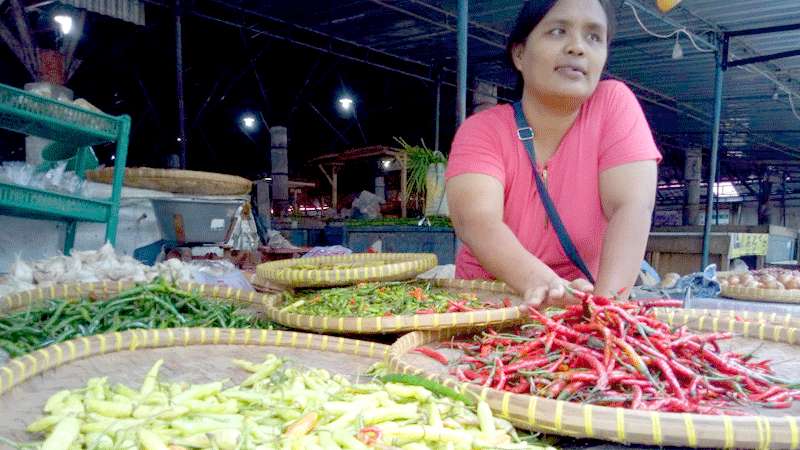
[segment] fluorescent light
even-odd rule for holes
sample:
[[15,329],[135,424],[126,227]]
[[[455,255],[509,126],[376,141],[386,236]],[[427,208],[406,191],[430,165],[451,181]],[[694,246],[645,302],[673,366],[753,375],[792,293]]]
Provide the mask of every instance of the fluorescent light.
[[66,35],[70,33],[73,27],[73,20],[71,16],[65,15],[59,15],[53,16],[53,19],[60,27],[62,34]]
[[256,126],[256,118],[251,114],[247,114],[243,116],[241,120],[244,127],[248,129],[254,129]]
[[382,166],[384,170],[388,170],[391,166],[392,164],[392,160],[390,159],[385,159],[381,161]]
[[338,102],[342,110],[347,111],[348,111],[352,108],[354,104],[354,100],[347,96],[345,96],[338,99]]

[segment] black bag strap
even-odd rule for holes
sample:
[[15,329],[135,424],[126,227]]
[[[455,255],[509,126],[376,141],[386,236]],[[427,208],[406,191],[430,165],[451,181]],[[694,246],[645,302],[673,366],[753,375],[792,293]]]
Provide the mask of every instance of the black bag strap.
[[537,169],[535,150],[533,142],[534,134],[525,117],[522,107],[521,102],[517,101],[513,105],[517,127],[517,136],[523,143],[526,149],[532,165],[534,177],[539,194],[550,220],[554,227],[562,247],[570,261],[586,276],[587,280],[593,284],[596,283],[594,279],[574,245],[568,233],[563,224],[555,206]]

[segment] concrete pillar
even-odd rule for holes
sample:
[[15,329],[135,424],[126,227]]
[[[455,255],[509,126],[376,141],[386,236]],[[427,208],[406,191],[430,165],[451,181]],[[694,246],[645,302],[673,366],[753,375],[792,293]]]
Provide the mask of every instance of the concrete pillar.
[[282,126],[270,127],[271,141],[271,167],[273,208],[276,216],[285,215],[288,210],[289,202],[288,173],[288,154],[287,147],[288,143],[287,128]]
[[[63,86],[46,82],[33,82],[24,85],[24,89],[38,95],[55,99],[66,102],[71,102],[73,99],[73,91]],[[26,152],[26,163],[33,165],[38,165],[43,162],[42,155],[43,149],[54,141],[35,136],[26,136],[25,140]]]
[[473,113],[477,113],[483,110],[496,106],[498,102],[497,97],[497,85],[495,84],[482,81],[476,83],[472,98]]
[[684,177],[686,188],[686,194],[683,213],[683,221],[684,225],[700,225],[700,197],[701,191],[700,184],[702,172],[702,150],[699,148],[691,148],[686,150]]
[[385,187],[385,180],[383,176],[375,177],[375,195],[382,200],[386,200]]

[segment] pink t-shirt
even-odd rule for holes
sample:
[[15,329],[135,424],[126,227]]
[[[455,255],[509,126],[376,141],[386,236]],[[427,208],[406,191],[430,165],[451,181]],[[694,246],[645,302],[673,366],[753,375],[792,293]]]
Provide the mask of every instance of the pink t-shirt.
[[[607,80],[600,82],[594,93],[583,105],[575,122],[565,135],[557,150],[546,164],[548,191],[574,244],[593,276],[597,277],[603,241],[608,222],[603,212],[599,189],[599,174],[606,169],[636,161],[661,159],[642,109],[632,91],[620,81]],[[504,187],[504,220],[525,248],[565,279],[585,278],[564,253],[552,224],[546,222],[547,215],[536,188],[530,161],[523,144],[517,137],[513,107],[507,104],[494,107],[469,117],[457,131],[448,160],[446,179],[467,173],[487,174],[498,179]],[[456,277],[466,279],[495,278],[483,268],[467,246],[463,245],[456,256]]]

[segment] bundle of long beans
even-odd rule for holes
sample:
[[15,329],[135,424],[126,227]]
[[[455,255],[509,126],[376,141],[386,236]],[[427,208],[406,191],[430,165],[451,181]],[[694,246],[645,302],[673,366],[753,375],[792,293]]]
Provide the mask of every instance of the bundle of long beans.
[[468,292],[455,293],[445,288],[437,287],[428,281],[413,281],[409,282],[389,282],[361,283],[355,286],[318,290],[301,290],[293,294],[285,293],[283,311],[322,316],[349,316],[364,317],[462,312],[478,309],[512,307],[510,299],[506,298],[501,301],[491,301],[481,300],[477,294]]
[[131,329],[169,328],[174,327],[274,328],[274,323],[243,313],[242,308],[225,301],[204,299],[195,294],[180,290],[162,280],[133,288],[105,301],[93,301],[85,298],[78,301],[52,300],[24,311],[0,317],[0,347],[14,358],[43,347],[77,337]]
[[[656,318],[653,307],[674,306],[672,301],[658,301],[649,303],[615,302],[607,298],[577,293],[583,304],[571,306],[553,315],[531,310],[532,322],[508,333],[499,333],[490,329],[468,341],[452,341],[441,345],[462,349],[464,355],[451,364],[451,372],[461,380],[503,390],[571,401],[636,409],[709,414],[741,414],[743,407],[789,408],[800,395],[794,383],[775,376],[768,360],[755,361],[752,354],[742,355],[731,351],[721,352],[717,341],[733,338],[731,333],[695,334],[682,327],[674,329]],[[442,353],[430,348],[424,348],[419,351],[443,363],[450,363]]]

